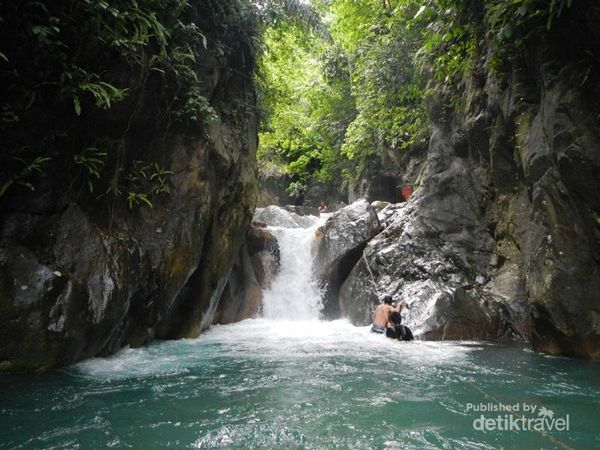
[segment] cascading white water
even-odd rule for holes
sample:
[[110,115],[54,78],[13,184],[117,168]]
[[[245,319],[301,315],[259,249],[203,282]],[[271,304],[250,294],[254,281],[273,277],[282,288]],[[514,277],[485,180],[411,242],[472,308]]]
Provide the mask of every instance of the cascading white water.
[[[416,341],[406,344],[369,331],[370,327],[355,327],[345,320],[317,321],[321,299],[312,279],[312,251],[316,228],[324,219],[291,216],[284,210],[274,207],[261,217],[280,242],[281,270],[263,299],[265,316],[225,325],[215,325],[195,339],[167,341],[140,348],[127,348],[112,357],[89,359],[46,380],[33,379],[31,383],[3,380],[3,442],[12,447],[85,447],[140,445],[153,449],[156,445],[195,448],[479,448],[514,447],[515,433],[491,437],[472,428],[476,415],[465,415],[465,405],[487,403],[491,395],[507,406],[519,401],[524,392],[552,398],[552,409],[563,408],[556,398],[567,395],[564,404],[582,430],[580,443],[573,441],[573,447],[592,448],[597,444],[596,425],[600,395],[582,394],[600,392],[596,367],[543,357],[516,345],[502,348],[499,344]],[[547,448],[545,435],[528,434],[530,447]],[[132,403],[142,403],[145,413],[141,418],[130,414]],[[101,410],[89,407],[88,398],[103,402]]]
[[324,222],[325,218],[303,216],[304,224],[311,224],[305,228],[268,227],[270,231],[274,234],[278,241],[280,249],[280,272],[273,281],[271,287],[264,292],[263,303],[263,317],[268,319],[283,320],[317,320],[322,306],[322,294],[313,278],[313,251],[316,229]]

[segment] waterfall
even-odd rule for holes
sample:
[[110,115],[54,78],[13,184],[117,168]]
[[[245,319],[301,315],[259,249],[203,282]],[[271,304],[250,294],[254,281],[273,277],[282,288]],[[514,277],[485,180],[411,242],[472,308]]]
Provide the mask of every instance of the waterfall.
[[264,292],[263,303],[263,317],[268,319],[283,320],[318,320],[322,305],[322,294],[314,279],[313,272],[313,248],[315,244],[315,231],[326,219],[312,216],[304,216],[302,223],[305,227],[298,227],[290,228],[272,225],[269,229],[277,239],[280,247],[280,271],[274,280],[270,288]]

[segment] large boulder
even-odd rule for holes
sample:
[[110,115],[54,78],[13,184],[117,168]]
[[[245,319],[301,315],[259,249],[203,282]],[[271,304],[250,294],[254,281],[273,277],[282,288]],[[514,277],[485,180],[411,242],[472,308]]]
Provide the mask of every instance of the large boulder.
[[280,268],[280,252],[277,240],[267,229],[259,226],[252,226],[246,236],[246,241],[240,250],[234,262],[230,276],[222,296],[214,318],[214,323],[227,324],[254,317],[260,312],[263,295],[263,290],[268,289]]
[[482,222],[480,211],[480,193],[465,161],[455,155],[454,149],[439,130],[434,130],[427,160],[424,166],[421,186],[406,203],[389,205],[379,213],[388,227],[368,243],[359,262],[353,269],[340,291],[341,314],[357,326],[371,323],[373,311],[381,294],[387,294],[406,301],[412,308],[403,312],[405,324],[412,328],[414,333],[424,339],[483,339],[496,338],[512,333],[513,327],[510,323],[510,308],[497,300],[491,292],[486,292],[483,286],[490,278],[490,260],[494,243]]
[[248,255],[250,259],[257,282],[261,289],[268,289],[280,269],[280,251],[279,244],[275,236],[265,228],[253,226],[248,232],[246,238]]
[[340,287],[343,282],[361,256],[362,252],[368,241],[380,231],[381,227],[376,212],[366,200],[362,199],[340,210],[330,217],[324,225],[317,230],[317,241],[315,261],[315,272],[320,283],[325,287],[324,306],[323,312],[326,318],[334,318],[339,316],[339,305],[338,296]]

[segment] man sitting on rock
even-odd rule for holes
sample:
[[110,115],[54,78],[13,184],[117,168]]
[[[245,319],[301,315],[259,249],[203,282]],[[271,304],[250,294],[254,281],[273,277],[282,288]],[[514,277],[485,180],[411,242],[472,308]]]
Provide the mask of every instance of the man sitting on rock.
[[414,339],[412,332],[408,327],[401,325],[401,321],[402,319],[400,313],[395,311],[390,314],[389,318],[389,322],[386,331],[386,336],[389,338],[401,340],[406,341],[410,341]]
[[373,324],[371,330],[371,332],[383,334],[386,333],[386,329],[388,325],[389,321],[389,317],[391,313],[396,312],[400,312],[402,308],[405,304],[403,301],[399,302],[397,306],[392,306],[392,298],[390,295],[387,295],[383,298],[382,302],[376,309],[373,316]]

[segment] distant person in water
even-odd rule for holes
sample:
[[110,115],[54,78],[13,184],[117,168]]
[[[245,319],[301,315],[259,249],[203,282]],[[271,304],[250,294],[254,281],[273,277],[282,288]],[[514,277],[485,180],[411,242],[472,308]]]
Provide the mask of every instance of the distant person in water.
[[326,204],[322,201],[321,200],[320,205],[318,208],[319,213],[324,213],[328,212],[328,208]]
[[386,333],[386,329],[388,325],[389,321],[390,314],[394,312],[400,312],[402,308],[406,304],[402,301],[400,302],[394,307],[392,303],[392,296],[386,295],[382,300],[382,302],[376,309],[373,316],[373,324],[371,330],[373,332],[382,334]]
[[401,321],[402,319],[400,313],[394,310],[389,316],[388,325],[386,329],[386,336],[389,338],[406,341],[410,341],[414,339],[412,332],[408,327],[401,325]]

